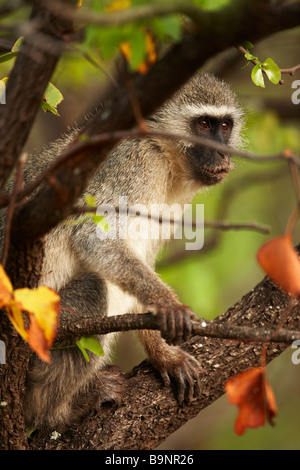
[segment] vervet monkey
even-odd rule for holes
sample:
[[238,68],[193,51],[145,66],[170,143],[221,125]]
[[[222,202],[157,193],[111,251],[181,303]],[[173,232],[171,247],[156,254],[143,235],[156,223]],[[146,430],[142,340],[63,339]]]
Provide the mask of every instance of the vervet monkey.
[[[138,333],[149,359],[160,374],[165,384],[175,383],[178,402],[189,400],[200,393],[199,365],[195,359],[177,345],[189,337],[194,314],[180,302],[175,294],[154,272],[155,257],[165,241],[150,238],[138,240],[99,237],[96,225],[92,223],[59,225],[46,236],[43,270],[40,283],[56,290],[61,297],[62,315],[73,315],[76,322],[76,312],[89,316],[108,316],[128,313],[153,311],[160,317],[164,339],[159,331],[145,330]],[[185,204],[190,202],[198,190],[220,183],[232,168],[231,157],[219,151],[192,143],[186,140],[154,136],[144,138],[124,139],[112,150],[100,171],[96,172],[85,193],[94,196],[99,206],[109,204],[117,207],[121,196],[127,196],[128,207],[140,203],[150,209],[153,204]],[[83,393],[89,394],[90,387],[97,376],[99,381],[99,403],[107,401],[120,402],[120,380],[107,369],[113,334],[100,336],[100,342],[104,350],[103,358],[90,353],[90,363],[86,361],[78,348],[51,350],[51,364],[45,364],[35,356],[29,367],[25,405],[26,422],[29,427],[58,429],[75,421],[83,411],[76,406],[76,399]],[[236,97],[228,85],[209,74],[197,74],[146,120],[149,130],[189,136],[203,136],[234,147],[240,145],[243,113]],[[31,157],[28,161],[24,176],[26,184],[34,178],[42,167],[50,163],[74,139],[74,132],[60,139],[41,155]]]

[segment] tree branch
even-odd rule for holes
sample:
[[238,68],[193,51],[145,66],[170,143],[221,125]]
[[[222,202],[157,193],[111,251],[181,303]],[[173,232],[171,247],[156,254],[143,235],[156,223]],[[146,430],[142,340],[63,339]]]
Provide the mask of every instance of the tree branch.
[[[63,38],[65,33],[70,30],[71,24],[67,21],[51,14],[44,9],[37,0],[34,4],[31,21],[36,21],[38,18],[39,29],[25,36],[7,85],[6,96],[6,105],[0,107],[0,158],[1,162],[0,173],[0,187],[2,188],[10,174],[16,162],[27,139],[37,112],[39,110],[44,91],[54,70],[58,60],[63,51]],[[60,45],[60,50],[57,49],[55,55],[47,51],[40,52],[40,46],[35,42],[31,42],[31,35],[37,34],[41,28],[44,34],[55,38]],[[26,49],[30,49],[30,55],[26,55]]]
[[[251,367],[259,366],[261,358],[261,345],[257,343],[241,343],[236,341],[212,338],[204,337],[196,337],[183,345],[184,349],[197,357],[200,363],[199,370],[201,377],[202,389],[200,397],[181,407],[177,404],[171,388],[163,387],[158,377],[150,365],[144,363],[127,374],[127,390],[124,394],[124,402],[120,409],[115,410],[105,407],[99,408],[78,425],[64,433],[54,442],[47,433],[38,433],[31,442],[31,449],[93,449],[104,450],[153,449],[161,443],[165,438],[214,401],[224,393],[224,384],[228,378]],[[215,322],[230,330],[233,324],[251,328],[255,324],[257,328],[274,329],[289,306],[289,299],[270,282],[266,278]],[[298,305],[285,323],[285,328],[298,330],[300,326],[300,310]],[[267,353],[267,363],[275,358],[285,349],[287,345],[271,343]]]
[[[68,311],[68,315],[64,315],[56,338],[56,342],[61,342],[71,338],[77,338],[84,335],[100,335],[115,332],[150,329],[155,330],[160,329],[157,317],[153,313],[130,314],[120,315],[104,318],[98,316],[88,317],[82,317],[76,311],[76,318]],[[294,330],[262,328],[219,323],[219,320],[208,321],[204,319],[200,319],[192,322],[192,336],[229,339],[243,342],[274,343],[285,343],[290,344],[294,341],[300,338],[300,331]]]
[[191,3],[184,1],[173,0],[173,1],[147,5],[143,5],[132,8],[124,9],[105,13],[93,12],[82,9],[75,11],[69,8],[65,8],[56,1],[51,1],[51,11],[61,17],[76,21],[80,24],[85,23],[90,24],[94,24],[105,27],[110,26],[123,25],[132,22],[139,21],[155,17],[165,16],[173,14],[182,14],[188,17],[200,25],[204,21],[206,21],[206,16],[202,9]]

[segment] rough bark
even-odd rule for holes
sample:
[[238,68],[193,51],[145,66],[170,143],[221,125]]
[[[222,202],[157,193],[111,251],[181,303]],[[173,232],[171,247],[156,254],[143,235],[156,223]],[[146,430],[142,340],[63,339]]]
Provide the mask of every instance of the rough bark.
[[[23,403],[25,390],[26,372],[28,368],[28,362],[31,355],[32,351],[19,335],[13,327],[4,310],[0,312],[0,339],[5,342],[6,350],[6,364],[0,366],[0,421],[1,425],[0,440],[0,449],[7,449],[23,450],[27,448],[27,441],[25,430],[23,411]],[[26,245],[16,245],[10,246],[10,254],[6,268],[8,274],[15,288],[27,286],[36,287],[39,279],[42,260],[43,258],[42,240],[37,240]]]
[[[169,435],[214,401],[224,393],[224,384],[229,377],[252,367],[260,365],[262,349],[260,343],[242,343],[235,341],[202,337],[195,337],[184,345],[185,349],[199,359],[202,387],[201,396],[190,404],[181,407],[177,404],[172,389],[163,387],[158,376],[149,364],[143,363],[127,374],[127,390],[124,396],[124,403],[118,410],[103,407],[97,410],[92,410],[90,415],[81,423],[60,436],[57,440],[50,439],[50,433],[37,433],[31,440],[30,449],[58,449],[139,450],[153,450]],[[289,299],[268,280],[264,280],[217,320],[228,323],[260,327],[275,327],[286,310]],[[296,307],[284,327],[291,329],[300,329],[300,308]],[[270,343],[266,359],[270,361],[285,349],[287,345]]]
[[[62,52],[64,35],[70,30],[70,22],[48,14],[42,6],[36,1],[33,8],[31,20],[36,26],[25,38],[8,82],[6,100],[7,104],[0,109],[0,126],[1,130],[0,147],[0,183],[4,184],[15,164],[26,141],[46,87]],[[26,373],[29,358],[32,353],[29,348],[14,330],[4,311],[0,313],[1,323],[0,336],[6,347],[6,364],[0,366],[0,420],[1,424],[0,441],[0,449],[27,449],[27,440],[25,434],[22,403],[24,397]],[[43,255],[43,242],[39,239],[24,240],[22,234],[22,225],[16,235],[11,241],[6,266],[6,270],[15,288],[22,287],[35,287],[38,282]],[[54,37],[56,46],[55,50],[42,49],[35,36],[42,31],[45,35],[44,40],[48,37],[50,42]]]
[[[6,105],[0,107],[0,129],[5,130],[1,132],[0,147],[0,157],[1,161],[0,174],[0,187],[4,185],[12,170],[25,144],[41,102],[42,97],[59,59],[64,49],[64,38],[71,30],[71,22],[51,14],[36,0],[33,7],[31,18],[28,26],[29,32],[25,36],[7,85],[6,98]],[[43,32],[43,43],[38,37]],[[55,43],[55,48],[48,46]]]

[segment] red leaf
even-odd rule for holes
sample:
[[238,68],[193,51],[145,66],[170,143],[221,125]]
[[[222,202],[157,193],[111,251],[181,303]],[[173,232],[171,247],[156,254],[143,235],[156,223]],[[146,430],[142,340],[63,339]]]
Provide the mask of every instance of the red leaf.
[[258,367],[246,371],[238,375],[233,377],[226,382],[225,389],[230,403],[239,406],[239,412],[235,424],[235,430],[236,434],[241,435],[244,433],[246,428],[255,428],[264,425],[266,421],[273,426],[272,419],[277,415],[277,407],[274,395],[272,389],[267,380],[264,367]]
[[286,235],[284,236],[276,237],[265,243],[260,249],[257,254],[257,259],[261,267],[272,280],[282,289],[290,295],[298,296],[300,293],[300,261],[297,253],[294,249],[290,235]]

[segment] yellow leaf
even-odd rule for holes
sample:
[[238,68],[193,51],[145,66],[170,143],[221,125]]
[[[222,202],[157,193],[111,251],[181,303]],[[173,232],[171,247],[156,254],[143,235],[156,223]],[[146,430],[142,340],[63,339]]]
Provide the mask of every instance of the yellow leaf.
[[[13,290],[12,285],[3,268],[0,263],[0,308],[5,307],[8,315],[17,332],[28,342],[31,347],[39,356],[44,361],[50,362],[50,356],[49,352],[57,332],[58,322],[58,316],[60,312],[60,298],[58,294],[48,287],[42,286],[34,290],[26,288]],[[22,311],[27,311],[29,315],[30,323],[28,331],[25,327]]]
[[15,303],[14,301],[10,301],[12,302],[10,304],[6,306],[6,310],[9,317],[13,325],[19,334],[27,341],[28,339],[28,333],[25,327],[22,312]]
[[9,303],[13,297],[13,287],[1,264],[0,265],[0,308],[1,308]]
[[129,0],[113,0],[108,7],[104,8],[106,12],[110,12],[125,9],[127,9],[131,7],[131,1]]
[[157,57],[155,45],[152,35],[147,32],[146,33],[146,45],[147,59],[149,63],[154,63],[157,59]]
[[126,41],[127,42],[122,42],[119,47],[124,56],[127,60],[130,60],[131,54],[131,47],[130,43]]
[[[31,324],[33,318],[36,320],[37,324],[42,331],[48,348],[50,348],[57,332],[58,318],[60,307],[58,294],[48,287],[42,286],[34,290],[24,288],[15,290],[15,300],[18,306],[21,310],[25,310],[30,313]],[[34,327],[36,330],[36,325]]]

